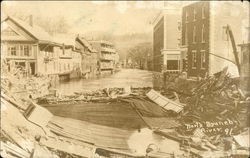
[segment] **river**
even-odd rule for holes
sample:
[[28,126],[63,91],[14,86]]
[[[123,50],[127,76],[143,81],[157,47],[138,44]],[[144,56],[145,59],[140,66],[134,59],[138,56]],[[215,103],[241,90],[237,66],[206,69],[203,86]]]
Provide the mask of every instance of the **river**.
[[99,89],[108,88],[118,87],[120,88],[129,86],[134,87],[152,87],[152,72],[144,70],[134,69],[121,69],[121,71],[106,77],[93,79],[81,79],[73,80],[62,82],[56,87],[61,94],[70,95],[76,92],[91,91]]
[[[90,103],[69,105],[67,104],[58,106],[54,105],[43,105],[47,108],[53,113],[58,116],[67,118],[71,118],[83,121],[97,125],[105,126],[106,134],[104,138],[100,137],[103,139],[114,140],[113,136],[108,137],[107,133],[115,132],[112,130],[108,131],[108,129],[112,129],[115,128],[129,132],[133,132],[128,137],[123,139],[120,143],[124,143],[127,144],[129,149],[136,152],[135,155],[145,155],[146,149],[149,144],[154,144],[163,153],[180,153],[179,147],[179,143],[168,139],[163,137],[156,134],[151,130],[146,128],[143,121],[138,115],[135,111],[133,111],[129,105],[122,102],[117,102],[113,103]],[[60,93],[68,95],[72,94],[75,92],[87,91],[91,91],[105,88],[120,87],[125,87],[129,86],[134,87],[153,87],[152,79],[153,75],[150,71],[134,69],[123,69],[118,72],[107,77],[100,78],[94,79],[85,79],[73,80],[66,82],[61,82],[57,88]],[[138,132],[138,128],[142,128],[140,132]],[[95,129],[93,132],[96,133]],[[120,133],[115,133],[116,135]]]

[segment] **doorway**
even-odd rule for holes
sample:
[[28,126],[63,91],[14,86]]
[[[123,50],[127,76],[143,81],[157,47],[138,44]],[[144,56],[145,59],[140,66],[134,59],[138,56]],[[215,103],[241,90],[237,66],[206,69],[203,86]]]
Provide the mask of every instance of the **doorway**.
[[31,75],[33,75],[35,74],[35,62],[30,62],[30,67],[31,73],[30,71]]

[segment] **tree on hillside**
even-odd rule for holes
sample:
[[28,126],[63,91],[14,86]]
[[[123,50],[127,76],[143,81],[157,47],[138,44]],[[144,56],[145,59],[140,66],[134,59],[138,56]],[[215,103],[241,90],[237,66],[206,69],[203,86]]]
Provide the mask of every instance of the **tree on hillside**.
[[151,43],[140,43],[133,47],[128,50],[127,59],[131,59],[133,65],[135,65],[139,66],[140,69],[146,69],[146,65],[149,57],[151,56],[152,52],[152,48]]
[[[70,26],[68,22],[64,16],[50,17],[42,16],[42,14],[33,14],[33,23],[41,27],[47,32],[52,35],[54,34],[63,33],[68,33]],[[3,4],[3,11],[0,13],[4,13],[6,17],[7,16],[11,16],[26,22],[29,23],[29,18],[31,14],[32,16],[32,12],[30,13],[15,6],[7,6]]]

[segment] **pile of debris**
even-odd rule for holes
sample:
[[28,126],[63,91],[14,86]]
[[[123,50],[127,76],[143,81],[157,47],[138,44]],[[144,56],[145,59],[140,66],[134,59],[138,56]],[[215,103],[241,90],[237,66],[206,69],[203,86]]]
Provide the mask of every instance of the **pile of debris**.
[[[182,116],[192,117],[192,120],[207,120],[211,119],[224,120],[229,118],[242,123],[242,121],[246,120],[249,115],[248,106],[250,102],[250,97],[246,97],[243,93],[239,88],[239,83],[237,79],[231,78],[227,71],[226,67],[224,70],[210,77],[202,79],[199,84],[192,90],[191,95],[187,100],[187,105],[185,111]],[[244,121],[245,125],[247,125]]]
[[108,88],[100,89],[95,91],[87,92],[75,92],[74,95],[61,95],[57,93],[54,94],[56,95],[50,94],[37,98],[37,103],[40,104],[73,104],[91,102],[100,102],[107,101],[112,99],[125,97],[136,96],[145,96],[147,92],[152,88],[149,87],[135,88],[128,86],[129,87],[119,88]]
[[36,77],[32,76],[23,78],[18,78],[17,76],[13,75],[4,75],[0,77],[2,82],[1,85],[10,92],[14,95],[18,96],[21,98],[25,96],[26,97],[33,98],[33,99],[49,94],[49,90],[51,86],[51,79],[47,76]]
[[179,78],[177,78],[165,87],[158,93],[154,91],[150,91],[147,95],[150,99],[168,111],[172,111],[181,124],[181,126],[177,127],[173,133],[166,132],[163,130],[156,130],[156,132],[175,140],[179,141],[182,145],[187,147],[189,151],[196,155],[203,157],[201,153],[207,155],[209,150],[213,155],[215,157],[220,157],[227,152],[230,155],[241,155],[245,156],[249,154],[249,143],[245,142],[249,139],[249,118],[250,114],[249,111],[250,97],[243,93],[239,87],[240,86],[239,79],[231,77],[226,68],[212,76],[208,76],[199,80],[192,80],[181,83],[181,85],[177,84]]

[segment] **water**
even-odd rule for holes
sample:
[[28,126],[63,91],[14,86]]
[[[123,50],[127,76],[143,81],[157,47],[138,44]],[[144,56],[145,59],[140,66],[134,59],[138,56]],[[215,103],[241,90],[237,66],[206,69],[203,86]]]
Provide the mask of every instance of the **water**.
[[114,74],[107,77],[96,79],[84,79],[72,80],[67,82],[63,82],[61,83],[56,87],[61,94],[70,95],[74,93],[75,92],[83,92],[96,90],[106,88],[120,87],[119,88],[130,86],[135,87],[152,87],[152,72],[146,71],[147,70],[129,69],[122,69],[122,70]]
[[[136,87],[153,87],[152,78],[152,72],[147,71],[143,70],[133,69],[123,69],[119,72],[114,74],[107,77],[96,79],[87,79],[73,80],[66,82],[62,82],[57,88],[61,94],[69,95],[75,92],[91,91],[105,88],[120,87],[125,87],[129,86]],[[146,150],[150,143],[151,144],[156,145],[157,149],[156,150],[160,152],[167,153],[180,153],[179,147],[179,143],[168,139],[153,133],[153,131],[144,127],[141,131],[135,130],[126,141],[130,149],[135,152],[135,155],[141,156],[146,154]],[[78,113],[82,111],[77,109]],[[69,111],[73,112],[72,110]]]

